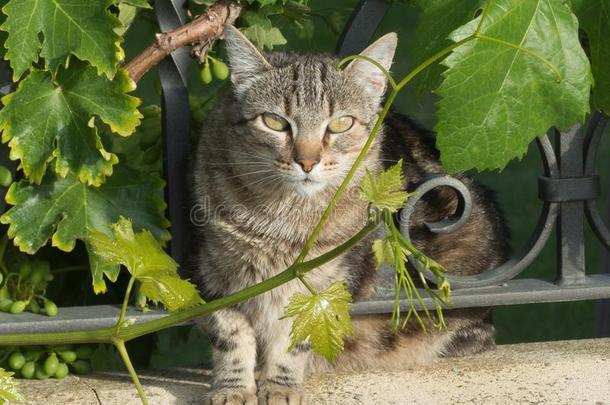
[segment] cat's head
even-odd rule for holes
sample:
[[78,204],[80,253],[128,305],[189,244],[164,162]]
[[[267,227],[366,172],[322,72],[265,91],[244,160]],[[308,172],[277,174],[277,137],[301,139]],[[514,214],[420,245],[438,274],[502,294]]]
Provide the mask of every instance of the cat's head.
[[[233,126],[231,133],[237,137],[235,147],[239,149],[233,157],[245,161],[253,161],[251,165],[236,165],[240,172],[253,172],[250,182],[259,181],[265,185],[264,178],[271,179],[267,184],[307,196],[313,196],[323,190],[335,190],[349,170],[365,143],[380,110],[380,104],[387,85],[385,76],[376,66],[362,59],[353,60],[343,69],[337,70],[337,58],[327,55],[313,55],[274,53],[264,55],[234,27],[228,25],[225,29],[226,46],[231,73],[233,100],[231,121]],[[380,38],[360,54],[376,61],[389,71],[398,39],[393,32]]]

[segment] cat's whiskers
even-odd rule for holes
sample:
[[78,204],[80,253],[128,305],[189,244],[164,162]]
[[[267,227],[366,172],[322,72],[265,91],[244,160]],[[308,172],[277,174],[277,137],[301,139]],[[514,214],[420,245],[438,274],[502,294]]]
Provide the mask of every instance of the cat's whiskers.
[[233,149],[225,148],[211,147],[207,149],[213,150],[229,152],[235,154],[248,156],[263,160],[269,160],[269,157],[263,155],[255,154],[247,152],[239,151]]
[[250,161],[246,162],[232,162],[234,163],[228,162],[208,162],[204,163],[204,165],[209,166],[243,166],[256,165],[260,165],[269,166],[268,162],[260,161]]
[[276,171],[269,169],[265,169],[267,170],[261,170],[248,172],[235,175],[226,177],[224,177],[225,180],[237,178],[252,175],[264,173],[273,173]]
[[235,192],[241,191],[242,190],[248,187],[250,187],[260,183],[261,182],[269,179],[276,178],[278,179],[282,177],[280,174],[275,173],[271,175],[263,178],[251,183],[247,183],[243,185],[243,186],[233,190]]

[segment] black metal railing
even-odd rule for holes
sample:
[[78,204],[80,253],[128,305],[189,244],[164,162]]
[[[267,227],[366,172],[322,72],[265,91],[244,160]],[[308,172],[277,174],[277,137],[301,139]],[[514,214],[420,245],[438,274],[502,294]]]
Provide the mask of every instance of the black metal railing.
[[[586,218],[604,248],[610,249],[610,232],[597,209],[596,200],[600,192],[599,178],[595,173],[595,161],[601,135],[607,123],[607,117],[595,112],[586,127],[576,126],[564,133],[552,133],[557,139],[555,149],[547,135],[540,137],[537,141],[543,164],[539,181],[539,197],[544,203],[534,231],[528,242],[504,264],[481,274],[466,276],[450,276],[453,291],[451,304],[454,308],[610,298],[610,273],[586,274],[584,226]],[[171,254],[179,263],[183,262],[187,220],[185,166],[189,151],[189,118],[187,82],[189,60],[188,49],[180,49],[160,65],[160,73],[163,90],[163,129],[165,144],[165,173],[167,184],[168,215],[172,224]],[[55,319],[29,313],[18,316],[0,314],[1,331],[5,333],[72,330],[110,326],[115,323],[119,308],[111,306],[64,308]],[[420,184],[399,217],[402,232],[408,237],[408,226],[415,204],[426,193],[438,187],[452,187],[461,200],[460,209],[455,218],[436,224],[428,224],[430,231],[438,233],[451,233],[463,226],[469,219],[471,204],[468,189],[458,180],[450,176],[438,173]],[[387,0],[362,0],[355,10],[341,37],[337,52],[341,56],[360,52],[370,41],[390,5]],[[515,278],[529,266],[548,243],[554,229],[557,236],[557,274],[554,280]],[[393,308],[393,282],[388,271],[388,284],[380,286],[373,299],[353,304],[354,314],[391,312]],[[172,0],[167,2],[156,2],[159,22],[162,30],[170,30],[185,22],[184,0]],[[131,311],[128,317],[148,320],[163,316],[162,311],[143,314]],[[608,302],[597,311],[604,316],[610,315],[610,306]],[[424,305],[432,308],[432,300],[424,298]],[[607,329],[598,327],[599,333],[610,333]],[[400,304],[406,309],[409,303],[404,301]]]

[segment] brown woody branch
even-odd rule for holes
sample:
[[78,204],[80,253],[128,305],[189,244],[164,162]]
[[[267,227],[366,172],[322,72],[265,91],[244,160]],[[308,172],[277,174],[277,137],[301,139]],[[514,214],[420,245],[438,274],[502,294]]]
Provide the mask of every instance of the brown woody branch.
[[157,34],[155,42],[124,66],[132,79],[136,82],[149,70],[175,50],[183,46],[193,45],[192,54],[200,60],[205,57],[207,51],[215,41],[222,36],[224,24],[233,24],[239,15],[241,8],[236,2],[229,0],[221,0],[213,5],[203,14],[197,17],[191,22],[180,27],[173,31]]

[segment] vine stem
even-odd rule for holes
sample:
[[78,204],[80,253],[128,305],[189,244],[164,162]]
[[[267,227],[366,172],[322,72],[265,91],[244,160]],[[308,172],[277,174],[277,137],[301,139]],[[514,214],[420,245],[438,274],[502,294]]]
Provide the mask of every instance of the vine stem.
[[132,364],[127,350],[125,346],[125,341],[119,338],[112,338],[112,342],[117,349],[124,363],[137,390],[143,405],[149,405],[148,400],[142,386],[135,370]]
[[232,0],[222,0],[212,5],[204,14],[197,17],[189,23],[169,32],[164,32],[156,35],[156,40],[148,47],[124,66],[132,80],[136,82],[149,70],[174,51],[182,46],[195,45],[193,52],[197,58],[201,58],[213,43],[222,36],[224,24],[233,24],[239,15],[242,7]]
[[299,280],[309,291],[312,295],[317,295],[318,293],[318,292],[307,280],[304,275],[298,275]]
[[51,333],[0,334],[0,346],[21,345],[41,345],[89,343],[114,343],[115,339],[126,341],[204,316],[218,310],[234,305],[261,294],[297,278],[299,274],[304,274],[341,255],[350,249],[377,229],[381,223],[377,221],[370,221],[362,230],[341,245],[311,260],[293,265],[277,275],[259,283],[234,293],[206,303],[202,305],[171,314],[159,319],[122,327],[117,333],[115,327],[106,328],[87,331],[78,331]]
[[128,304],[132,289],[136,278],[132,275],[128,283],[122,305],[119,317],[115,327],[117,335],[122,327],[124,322]]
[[[396,85],[394,81],[390,82],[392,86],[392,90],[386,101],[382,110],[376,121],[370,134],[366,142],[348,173],[331,199],[325,211],[304,246],[295,263],[302,262],[310,251],[335,207],[363,161],[377,135],[380,128],[392,105],[401,89],[405,87],[414,77],[429,66],[454,50],[454,49],[475,38],[474,34],[447,47],[429,58],[413,70]],[[381,69],[382,73],[386,74],[385,69]],[[347,59],[355,59],[352,57],[347,57]],[[338,66],[345,62],[341,61]]]
[[209,314],[213,312],[239,303],[277,287],[303,275],[346,252],[378,228],[381,222],[377,220],[369,222],[361,231],[339,246],[311,260],[304,261],[320,232],[323,226],[363,160],[400,90],[406,85],[418,74],[426,68],[449,53],[454,49],[475,38],[471,35],[437,53],[422,63],[401,80],[389,95],[369,137],[344,180],[339,187],[295,263],[279,274],[262,282],[237,292],[217,299],[196,307],[168,315],[163,318],[123,327],[118,330],[114,327],[84,331],[78,331],[51,333],[21,334],[0,334],[0,345],[22,345],[96,343],[114,343],[113,339],[120,339],[124,342],[151,333]]

